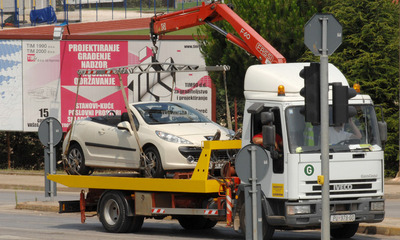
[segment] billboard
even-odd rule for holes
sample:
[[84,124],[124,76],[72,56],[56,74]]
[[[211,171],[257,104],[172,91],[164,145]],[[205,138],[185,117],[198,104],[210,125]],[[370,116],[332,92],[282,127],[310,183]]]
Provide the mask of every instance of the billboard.
[[[212,82],[207,72],[177,72],[174,81],[174,75],[169,72],[158,74],[133,74],[129,75],[128,80],[129,84],[133,87],[130,92],[130,99],[135,102],[140,101],[176,101],[185,103],[191,106],[205,115],[210,119],[212,119],[211,111],[212,107]],[[164,41],[159,44],[156,59],[161,63],[165,62],[170,63],[205,66],[205,62],[199,50],[199,47],[196,41],[178,40],[172,41]],[[150,41],[129,41],[129,52],[131,57],[130,65],[147,63],[151,62],[152,51]]]
[[[61,123],[64,130],[70,125],[75,113],[75,119],[85,118],[89,116],[94,116],[107,115],[109,111],[113,111],[118,115],[125,111],[125,103],[120,90],[120,84],[118,76],[106,74],[102,75],[83,75],[79,77],[77,73],[79,69],[102,69],[114,67],[125,66],[128,64],[128,41],[62,41],[60,47],[61,67],[60,71],[61,77]],[[126,76],[122,76],[123,83],[126,92],[127,91]]]
[[48,117],[53,117],[60,120],[60,113],[59,109],[60,103],[60,43],[57,41],[44,41],[24,40],[23,45],[22,57],[23,63],[23,77],[24,115],[24,120],[23,131],[36,131],[43,120]]
[[[59,120],[65,130],[72,121],[76,105],[75,117],[79,119],[91,116],[105,115],[112,110],[117,114],[126,111],[120,87],[118,75],[83,75],[79,78],[78,69],[100,69],[150,63],[152,62],[153,53],[151,49],[152,45],[150,40],[102,41],[68,41],[32,40],[0,40],[0,131],[20,131],[35,132],[43,120],[48,117],[53,117]],[[212,119],[212,82],[207,72],[163,72],[158,74],[152,73],[122,74],[124,90],[127,94],[129,102],[146,101],[178,101],[186,103]],[[196,40],[164,40],[158,42],[158,50],[156,58],[159,62],[163,62],[204,66],[205,62],[201,55]]]
[[23,106],[22,79],[22,44],[22,40],[0,40],[0,130],[15,131],[23,131],[23,114],[22,110]]

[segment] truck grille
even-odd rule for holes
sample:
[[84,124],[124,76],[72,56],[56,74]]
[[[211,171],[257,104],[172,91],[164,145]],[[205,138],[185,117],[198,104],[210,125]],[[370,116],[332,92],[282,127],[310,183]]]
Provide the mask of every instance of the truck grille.
[[[363,194],[370,194],[377,193],[377,190],[373,188],[373,183],[377,183],[377,179],[352,179],[348,180],[330,180],[330,195],[340,195]],[[317,183],[317,181],[306,181],[307,188],[312,190],[305,192],[306,196],[321,196],[322,186]]]

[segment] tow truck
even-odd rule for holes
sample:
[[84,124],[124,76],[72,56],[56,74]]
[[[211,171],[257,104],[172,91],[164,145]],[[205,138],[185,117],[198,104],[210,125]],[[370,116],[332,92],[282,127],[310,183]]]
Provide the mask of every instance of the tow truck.
[[[246,205],[249,201],[248,194],[255,191],[246,191],[243,182],[251,179],[239,179],[235,171],[249,170],[251,166],[235,168],[238,160],[231,158],[221,176],[212,175],[209,171],[210,156],[213,150],[241,149],[238,154],[256,148],[251,138],[261,131],[264,139],[263,147],[256,147],[263,156],[255,160],[261,160],[264,175],[257,180],[259,187],[262,216],[255,220],[262,225],[262,239],[271,239],[275,229],[312,229],[320,227],[321,213],[321,185],[318,184],[317,177],[321,170],[319,139],[319,128],[305,121],[301,110],[304,106],[304,99],[300,94],[300,90],[303,86],[299,73],[308,63],[287,63],[284,57],[277,51],[226,5],[216,2],[189,9],[159,16],[154,16],[151,21],[151,38],[155,47],[159,34],[202,24],[208,24],[223,34],[232,42],[258,58],[263,64],[251,66],[246,72],[244,88],[246,101],[242,136],[242,140],[218,141],[204,141],[204,147],[196,167],[191,175],[176,175],[176,179],[155,179],[136,176],[92,176],[48,175],[48,179],[70,187],[90,189],[86,195],[82,191],[80,201],[70,202],[60,202],[60,212],[80,211],[84,222],[85,211],[96,210],[105,229],[111,232],[136,232],[140,230],[144,218],[152,217],[160,220],[167,215],[177,219],[183,228],[190,229],[212,228],[219,221],[224,220],[236,230],[246,231]],[[367,95],[358,94],[348,103],[356,108],[356,124],[362,132],[362,138],[358,141],[346,141],[330,146],[331,182],[330,190],[331,202],[331,235],[336,238],[348,238],[356,234],[359,222],[380,222],[384,219],[383,178],[383,149],[387,134],[384,120],[378,121],[371,98]],[[348,87],[347,79],[336,67],[329,64],[329,83],[338,82]],[[211,23],[219,20],[226,20],[231,23],[241,38],[229,34]],[[280,152],[275,147],[275,139],[277,133],[283,139]],[[126,69],[106,69],[108,74],[116,74],[127,73]],[[86,74],[97,70],[87,70]]]

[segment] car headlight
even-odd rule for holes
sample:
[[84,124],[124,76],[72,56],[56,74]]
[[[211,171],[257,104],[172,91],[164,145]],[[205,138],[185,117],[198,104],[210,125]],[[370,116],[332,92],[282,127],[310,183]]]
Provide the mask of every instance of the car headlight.
[[193,143],[183,138],[176,136],[175,135],[160,131],[155,131],[157,135],[157,136],[166,141],[175,143],[186,144],[193,144]]

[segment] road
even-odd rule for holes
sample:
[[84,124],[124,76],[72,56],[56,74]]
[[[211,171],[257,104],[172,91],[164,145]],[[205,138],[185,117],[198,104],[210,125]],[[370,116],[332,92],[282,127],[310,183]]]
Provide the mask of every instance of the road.
[[[209,230],[193,231],[184,230],[176,220],[161,220],[146,219],[142,229],[139,233],[131,234],[115,234],[106,232],[96,217],[89,217],[84,225],[80,223],[80,215],[76,213],[62,214],[51,212],[41,212],[26,210],[15,210],[15,194],[20,201],[32,201],[43,198],[43,192],[21,191],[0,191],[0,192],[0,239],[20,239],[24,240],[39,239],[57,239],[61,240],[66,239],[86,239],[90,240],[95,239],[149,239],[153,240],[166,239],[243,239],[242,235],[236,233],[233,229],[225,227],[223,223],[219,224],[214,228]],[[319,231],[277,231],[273,238],[277,240],[319,240],[321,235]],[[377,240],[398,239],[398,237],[392,237],[377,235],[364,235],[358,234],[352,239],[357,240]],[[59,193],[58,200],[66,200],[76,199],[77,193]],[[390,207],[390,203],[386,204]]]

